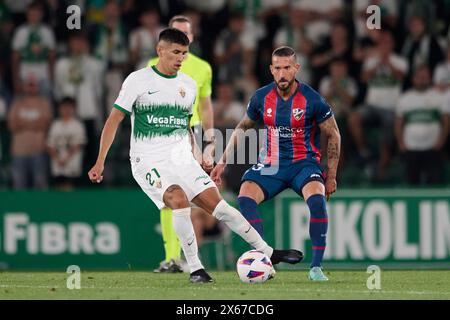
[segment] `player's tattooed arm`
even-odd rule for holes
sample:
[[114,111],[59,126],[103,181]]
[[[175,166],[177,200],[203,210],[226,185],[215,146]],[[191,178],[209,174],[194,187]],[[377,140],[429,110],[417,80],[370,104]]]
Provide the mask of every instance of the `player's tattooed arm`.
[[327,136],[327,180],[325,184],[327,199],[331,193],[335,192],[336,188],[336,179],[337,171],[340,155],[341,142],[341,138],[339,130],[336,122],[334,116],[333,116],[328,119],[319,125],[320,128],[323,135]]
[[339,161],[340,153],[340,149],[341,139],[339,130],[336,122],[334,116],[319,124],[322,134],[326,136],[328,141],[327,146],[327,159],[328,161],[327,165],[328,169],[327,176],[336,177],[337,169]]

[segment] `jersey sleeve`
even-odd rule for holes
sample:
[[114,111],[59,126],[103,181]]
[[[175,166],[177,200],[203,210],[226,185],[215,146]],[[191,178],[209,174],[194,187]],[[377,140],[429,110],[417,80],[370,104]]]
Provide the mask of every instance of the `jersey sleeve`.
[[202,84],[201,88],[199,88],[199,97],[202,98],[208,97],[211,96],[212,90],[211,84],[212,82],[212,70],[210,65],[208,64],[207,63],[205,70],[205,78]]
[[253,95],[248,104],[247,109],[247,114],[250,119],[254,121],[256,121],[260,120],[261,116],[260,109],[260,104],[257,98],[256,94],[254,95]]
[[317,125],[325,121],[334,115],[330,106],[325,100],[323,97],[319,97],[319,98],[315,105],[315,113]]
[[113,106],[120,111],[128,115],[132,114],[132,107],[138,96],[138,84],[133,79],[130,74],[125,80],[122,85],[121,89],[117,98]]

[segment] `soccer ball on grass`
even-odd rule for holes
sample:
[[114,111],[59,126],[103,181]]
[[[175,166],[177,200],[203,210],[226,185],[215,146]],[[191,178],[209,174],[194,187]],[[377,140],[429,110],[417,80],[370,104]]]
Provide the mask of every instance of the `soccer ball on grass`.
[[240,258],[237,260],[236,267],[237,272],[239,277],[242,282],[247,283],[264,283],[270,278],[274,276],[275,272],[270,259],[267,255],[260,251],[255,250],[251,250],[242,254]]

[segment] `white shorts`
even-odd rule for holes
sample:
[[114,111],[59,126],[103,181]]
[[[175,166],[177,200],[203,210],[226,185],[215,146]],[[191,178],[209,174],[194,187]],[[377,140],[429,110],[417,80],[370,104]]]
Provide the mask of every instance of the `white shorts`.
[[182,161],[175,161],[168,159],[157,159],[150,157],[130,157],[132,175],[142,189],[159,209],[165,207],[163,196],[168,187],[175,185],[179,185],[185,193],[189,201],[208,188],[216,187],[215,183],[211,180],[209,176],[201,167],[192,154],[191,159],[185,159]]

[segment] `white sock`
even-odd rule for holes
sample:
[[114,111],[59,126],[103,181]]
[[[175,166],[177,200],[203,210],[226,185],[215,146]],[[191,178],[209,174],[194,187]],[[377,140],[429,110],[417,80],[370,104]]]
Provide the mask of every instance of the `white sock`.
[[240,236],[248,243],[257,250],[264,252],[268,257],[271,257],[273,250],[261,237],[258,232],[254,229],[238,210],[229,205],[225,200],[221,200],[214,210],[213,215],[219,220],[224,222],[232,231],[236,233]]
[[198,256],[198,247],[195,234],[190,215],[191,215],[191,208],[190,207],[186,208],[178,209],[173,210],[173,223],[174,229],[178,237],[191,273],[200,269],[204,269],[204,268]]

